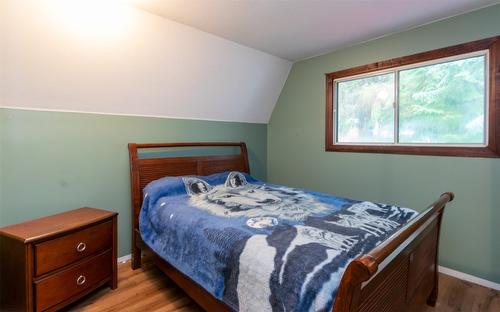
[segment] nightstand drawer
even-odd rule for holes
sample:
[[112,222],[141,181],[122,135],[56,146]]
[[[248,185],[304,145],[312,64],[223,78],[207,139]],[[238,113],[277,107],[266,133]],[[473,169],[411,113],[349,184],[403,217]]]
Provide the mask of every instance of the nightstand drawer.
[[112,264],[111,260],[112,254],[111,250],[92,257],[67,269],[35,282],[35,292],[36,310],[41,311],[51,307],[83,291],[96,285],[100,282],[107,278],[111,278]]
[[112,247],[113,231],[112,222],[109,221],[104,223],[98,224],[70,234],[41,243],[35,245],[35,275],[38,276],[79,260],[102,250],[108,249]]

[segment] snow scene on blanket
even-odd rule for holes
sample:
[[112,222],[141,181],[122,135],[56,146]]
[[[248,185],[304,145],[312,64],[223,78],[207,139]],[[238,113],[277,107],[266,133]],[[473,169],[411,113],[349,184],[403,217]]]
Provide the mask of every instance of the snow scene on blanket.
[[235,311],[331,311],[342,275],[348,263],[358,256],[371,250],[417,214],[414,210],[394,206],[354,200],[261,182],[246,174],[238,172],[225,172],[208,176],[168,177],[151,182],[144,190],[144,199],[140,217],[140,230],[145,243],[164,259]]

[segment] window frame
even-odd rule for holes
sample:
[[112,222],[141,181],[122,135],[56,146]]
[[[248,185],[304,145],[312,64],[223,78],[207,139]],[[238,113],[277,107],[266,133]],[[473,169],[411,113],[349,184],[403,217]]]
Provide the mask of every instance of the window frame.
[[[392,59],[347,69],[325,74],[326,78],[326,112],[325,135],[325,150],[338,152],[377,153],[448,156],[485,157],[500,157],[500,36],[490,38],[416,54]],[[485,134],[486,144],[454,144],[396,143],[396,137],[393,143],[336,143],[336,117],[334,113],[336,105],[336,80],[344,81],[374,75],[394,72],[396,80],[400,69],[413,68],[422,66],[443,63],[449,60],[466,58],[469,54],[471,58],[474,54],[481,55],[484,51],[487,68],[485,73],[488,83],[485,94],[486,98]],[[395,126],[397,125],[398,111],[395,109]]]

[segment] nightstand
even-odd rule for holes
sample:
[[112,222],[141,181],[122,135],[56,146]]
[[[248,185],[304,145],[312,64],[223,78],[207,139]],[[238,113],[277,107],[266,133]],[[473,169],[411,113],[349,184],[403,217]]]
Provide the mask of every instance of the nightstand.
[[103,285],[107,284],[114,290],[117,286],[117,213],[99,209],[85,207],[42,218],[0,228],[0,311],[51,311],[59,309],[71,303]]

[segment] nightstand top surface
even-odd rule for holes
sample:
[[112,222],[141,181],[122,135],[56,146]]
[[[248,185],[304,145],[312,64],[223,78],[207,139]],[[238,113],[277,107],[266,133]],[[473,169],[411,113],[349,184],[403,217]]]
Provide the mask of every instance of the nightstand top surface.
[[83,207],[49,216],[31,220],[24,222],[7,226],[0,228],[0,234],[8,236],[27,243],[40,240],[86,226],[113,217],[119,213],[100,209],[87,207]]

